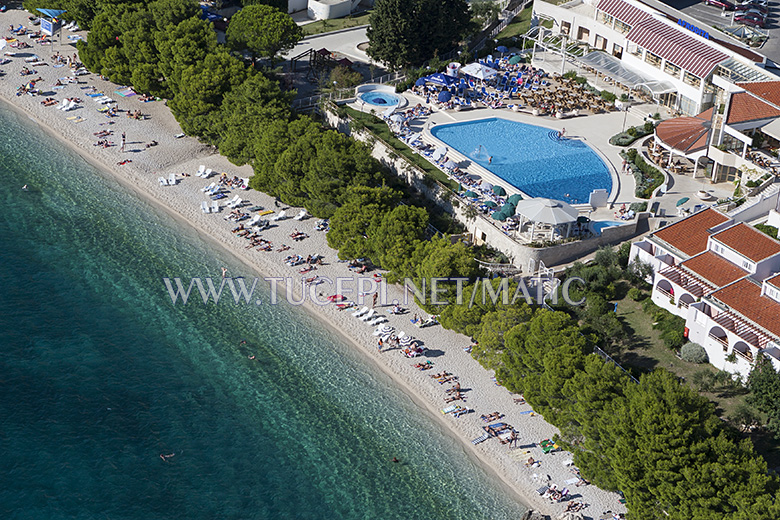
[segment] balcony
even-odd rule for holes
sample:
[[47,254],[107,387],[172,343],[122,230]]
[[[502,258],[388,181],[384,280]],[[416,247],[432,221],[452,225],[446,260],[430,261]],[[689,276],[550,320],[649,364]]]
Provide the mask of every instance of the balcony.
[[681,299],[678,303],[678,307],[682,309],[688,309],[689,307],[689,303],[684,301]]
[[753,363],[754,358],[753,357],[752,353],[748,348],[748,350],[744,352],[738,348],[734,348],[733,351],[737,356],[742,358],[746,360],[750,363]]
[[669,299],[672,301],[674,300],[674,296],[669,292],[659,287],[656,287],[656,291],[660,294]]
[[717,336],[709,332],[708,337],[721,344],[725,353],[728,349],[728,338],[724,336],[724,337]]

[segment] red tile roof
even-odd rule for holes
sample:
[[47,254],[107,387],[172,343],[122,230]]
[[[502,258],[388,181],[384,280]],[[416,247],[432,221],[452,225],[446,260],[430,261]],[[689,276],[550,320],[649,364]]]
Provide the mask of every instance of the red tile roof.
[[722,287],[743,277],[750,273],[726,260],[715,253],[711,251],[707,251],[691,258],[680,264],[682,266],[718,287]]
[[701,78],[706,78],[718,64],[729,58],[726,54],[685,33],[683,29],[671,26],[655,18],[649,18],[641,22],[632,28],[627,35],[626,39],[666,59],[672,63]]
[[738,86],[775,105],[776,106],[780,107],[780,81],[765,81],[761,82],[753,82],[737,83]]
[[780,273],[777,274],[765,280],[768,283],[776,288],[780,289]]
[[632,27],[642,21],[651,17],[650,14],[622,0],[601,0],[598,4],[597,9],[611,15],[621,21]]
[[711,208],[707,208],[657,231],[652,235],[665,242],[688,256],[695,255],[706,250],[710,234],[709,229],[729,221],[729,218]]
[[667,145],[674,149],[684,153],[691,153],[705,148],[707,143],[707,139],[711,126],[711,121],[712,109],[707,109],[709,110],[697,116],[691,117],[680,117],[663,121],[656,126],[656,134],[657,138]]
[[766,296],[761,296],[761,287],[749,278],[745,278],[712,293],[710,296],[715,298],[743,316],[759,325],[777,337],[780,337],[780,304]]
[[757,262],[780,253],[780,243],[767,235],[744,223],[739,223],[713,235],[713,238],[724,245],[738,252],[752,261]]
[[731,124],[763,119],[774,118],[780,116],[780,110],[761,100],[755,96],[747,92],[740,92],[732,96],[727,119],[727,123]]

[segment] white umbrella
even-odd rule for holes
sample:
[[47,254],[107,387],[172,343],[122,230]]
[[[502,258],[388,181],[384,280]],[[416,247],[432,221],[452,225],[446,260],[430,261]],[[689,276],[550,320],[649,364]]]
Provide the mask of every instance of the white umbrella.
[[576,222],[579,212],[570,205],[564,202],[545,198],[536,198],[519,201],[516,207],[516,214],[522,215],[527,220],[540,223],[556,225]]
[[402,115],[398,114],[395,114],[390,117],[390,120],[396,122],[400,122],[404,120],[404,118]]
[[454,162],[455,161],[449,160],[445,162],[443,166],[444,168],[453,169],[459,166]]
[[482,64],[474,62],[467,65],[461,68],[460,71],[464,74],[484,80],[489,79],[495,76],[498,72],[497,70]]
[[394,105],[387,109],[383,112],[383,116],[387,117],[391,116],[397,107],[397,105]]
[[440,146],[435,149],[433,153],[432,158],[436,161],[443,157],[447,152],[448,151],[447,147],[443,146]]

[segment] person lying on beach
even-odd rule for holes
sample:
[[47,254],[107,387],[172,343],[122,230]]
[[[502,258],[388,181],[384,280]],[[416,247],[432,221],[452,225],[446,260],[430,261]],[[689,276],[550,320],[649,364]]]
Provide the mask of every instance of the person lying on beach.
[[282,245],[278,250],[277,248],[277,252],[282,252],[286,251],[290,249],[290,247],[284,244],[282,244]]
[[129,159],[125,159],[125,160],[118,162],[117,165],[124,165],[133,161]]
[[157,146],[158,144],[158,142],[154,140],[150,141],[152,142],[146,143],[146,148],[151,148],[149,147]]

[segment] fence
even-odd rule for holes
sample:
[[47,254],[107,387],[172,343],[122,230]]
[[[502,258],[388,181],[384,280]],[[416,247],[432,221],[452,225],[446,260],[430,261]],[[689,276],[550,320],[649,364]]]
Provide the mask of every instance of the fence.
[[639,384],[639,381],[634,377],[624,368],[599,347],[594,345],[594,353],[602,357],[606,361],[614,365],[625,373],[634,383]]
[[532,0],[524,0],[510,10],[501,12],[500,18],[494,25],[486,30],[483,37],[478,40],[475,44],[471,46],[470,51],[475,52],[483,48],[488,40],[494,38],[509,25],[514,18],[525,8],[532,3]]

